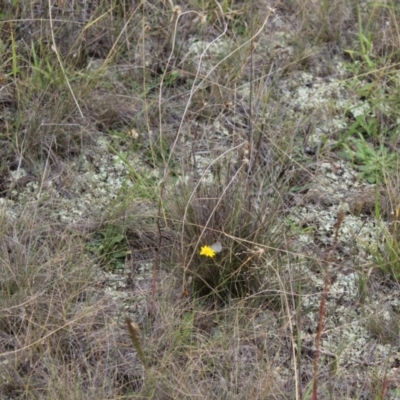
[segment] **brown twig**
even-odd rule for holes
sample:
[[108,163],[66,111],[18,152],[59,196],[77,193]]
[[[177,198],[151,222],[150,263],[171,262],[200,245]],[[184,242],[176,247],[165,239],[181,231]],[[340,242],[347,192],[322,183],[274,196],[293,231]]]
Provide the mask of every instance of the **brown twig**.
[[340,227],[342,223],[344,218],[344,214],[343,210],[339,210],[336,223],[334,224],[335,233],[332,245],[329,252],[327,254],[325,262],[327,266],[325,275],[323,291],[322,293],[319,311],[317,332],[315,342],[315,348],[316,348],[313,362],[314,372],[313,377],[313,381],[312,400],[317,400],[318,398],[317,394],[318,380],[318,364],[320,352],[320,345],[323,328],[323,320],[325,315],[327,294],[328,294],[331,280],[329,268],[329,264],[332,260],[334,252],[337,246]]
[[158,204],[157,221],[158,240],[154,262],[153,266],[152,289],[152,295],[151,314],[153,314],[155,307],[155,299],[157,288],[157,280],[158,272],[160,264],[160,254],[162,246],[162,228],[161,224],[162,216],[162,201],[165,184],[165,178],[161,185],[160,191],[160,195]]

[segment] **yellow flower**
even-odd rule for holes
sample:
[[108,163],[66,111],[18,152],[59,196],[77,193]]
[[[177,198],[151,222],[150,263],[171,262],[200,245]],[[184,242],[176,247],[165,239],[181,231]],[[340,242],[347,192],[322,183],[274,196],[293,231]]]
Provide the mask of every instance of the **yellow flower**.
[[200,251],[200,255],[206,256],[207,257],[211,257],[211,258],[215,256],[216,254],[216,253],[211,247],[206,245],[207,246],[202,246]]

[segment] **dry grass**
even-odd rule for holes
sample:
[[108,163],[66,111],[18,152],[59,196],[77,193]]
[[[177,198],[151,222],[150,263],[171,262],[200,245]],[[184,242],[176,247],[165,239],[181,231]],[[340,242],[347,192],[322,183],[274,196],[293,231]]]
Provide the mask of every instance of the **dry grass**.
[[[399,65],[400,55],[399,8],[395,1],[375,2],[306,0],[190,2],[103,0],[97,2],[32,0],[24,2],[0,1],[0,275],[0,399],[359,399],[398,399],[400,388],[398,373],[400,354],[398,292],[400,246],[398,241],[399,197]],[[199,255],[199,247],[220,240],[224,250],[209,260]],[[341,225],[334,227],[338,211],[346,211]],[[134,321],[129,331],[125,321]]]

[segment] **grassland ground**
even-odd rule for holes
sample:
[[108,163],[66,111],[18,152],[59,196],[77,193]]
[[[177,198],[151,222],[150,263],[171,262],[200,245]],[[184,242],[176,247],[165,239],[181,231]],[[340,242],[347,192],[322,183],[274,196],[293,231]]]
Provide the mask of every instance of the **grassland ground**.
[[181,1],[142,0],[54,1],[32,0],[23,2],[2,0],[0,11],[0,399],[400,399],[400,237],[399,233],[400,63],[400,6],[394,1],[321,0]]

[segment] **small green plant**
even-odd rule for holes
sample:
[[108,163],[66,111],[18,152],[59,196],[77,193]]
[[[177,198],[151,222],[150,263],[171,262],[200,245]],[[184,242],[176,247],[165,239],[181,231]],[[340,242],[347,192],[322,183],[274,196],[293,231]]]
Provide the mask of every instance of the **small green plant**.
[[358,30],[357,34],[358,42],[358,49],[355,50],[351,49],[344,50],[350,57],[353,62],[353,66],[358,65],[359,69],[363,67],[370,70],[376,68],[376,64],[373,59],[372,53],[373,49],[373,42],[371,38],[371,34],[368,30],[368,26],[364,28],[362,24],[361,14],[362,13],[358,12]]
[[178,71],[174,70],[166,73],[165,76],[164,82],[166,86],[170,87],[176,85],[179,80],[180,76]]
[[358,138],[349,138],[347,142],[342,143],[343,150],[339,152],[339,155],[345,159],[350,161],[356,165],[360,173],[360,178],[367,180],[370,183],[377,183],[382,182],[384,174],[395,167],[397,159],[397,155],[390,152],[384,144],[380,143],[377,149],[367,142],[362,134],[358,132]]
[[130,252],[128,249],[125,235],[122,228],[112,224],[109,224],[104,231],[97,232],[92,239],[87,245],[88,250],[96,254],[100,259],[103,266],[112,270],[124,268],[124,262],[125,258]]
[[391,233],[387,231],[384,234],[385,240],[384,244],[378,249],[373,253],[375,263],[383,274],[390,276],[393,280],[398,281],[400,280],[400,242],[398,239],[398,234],[396,231]]
[[340,143],[344,142],[350,137],[360,134],[367,138],[379,138],[379,129],[377,121],[375,118],[368,118],[364,115],[359,115],[355,117],[355,120],[344,135],[340,139]]

